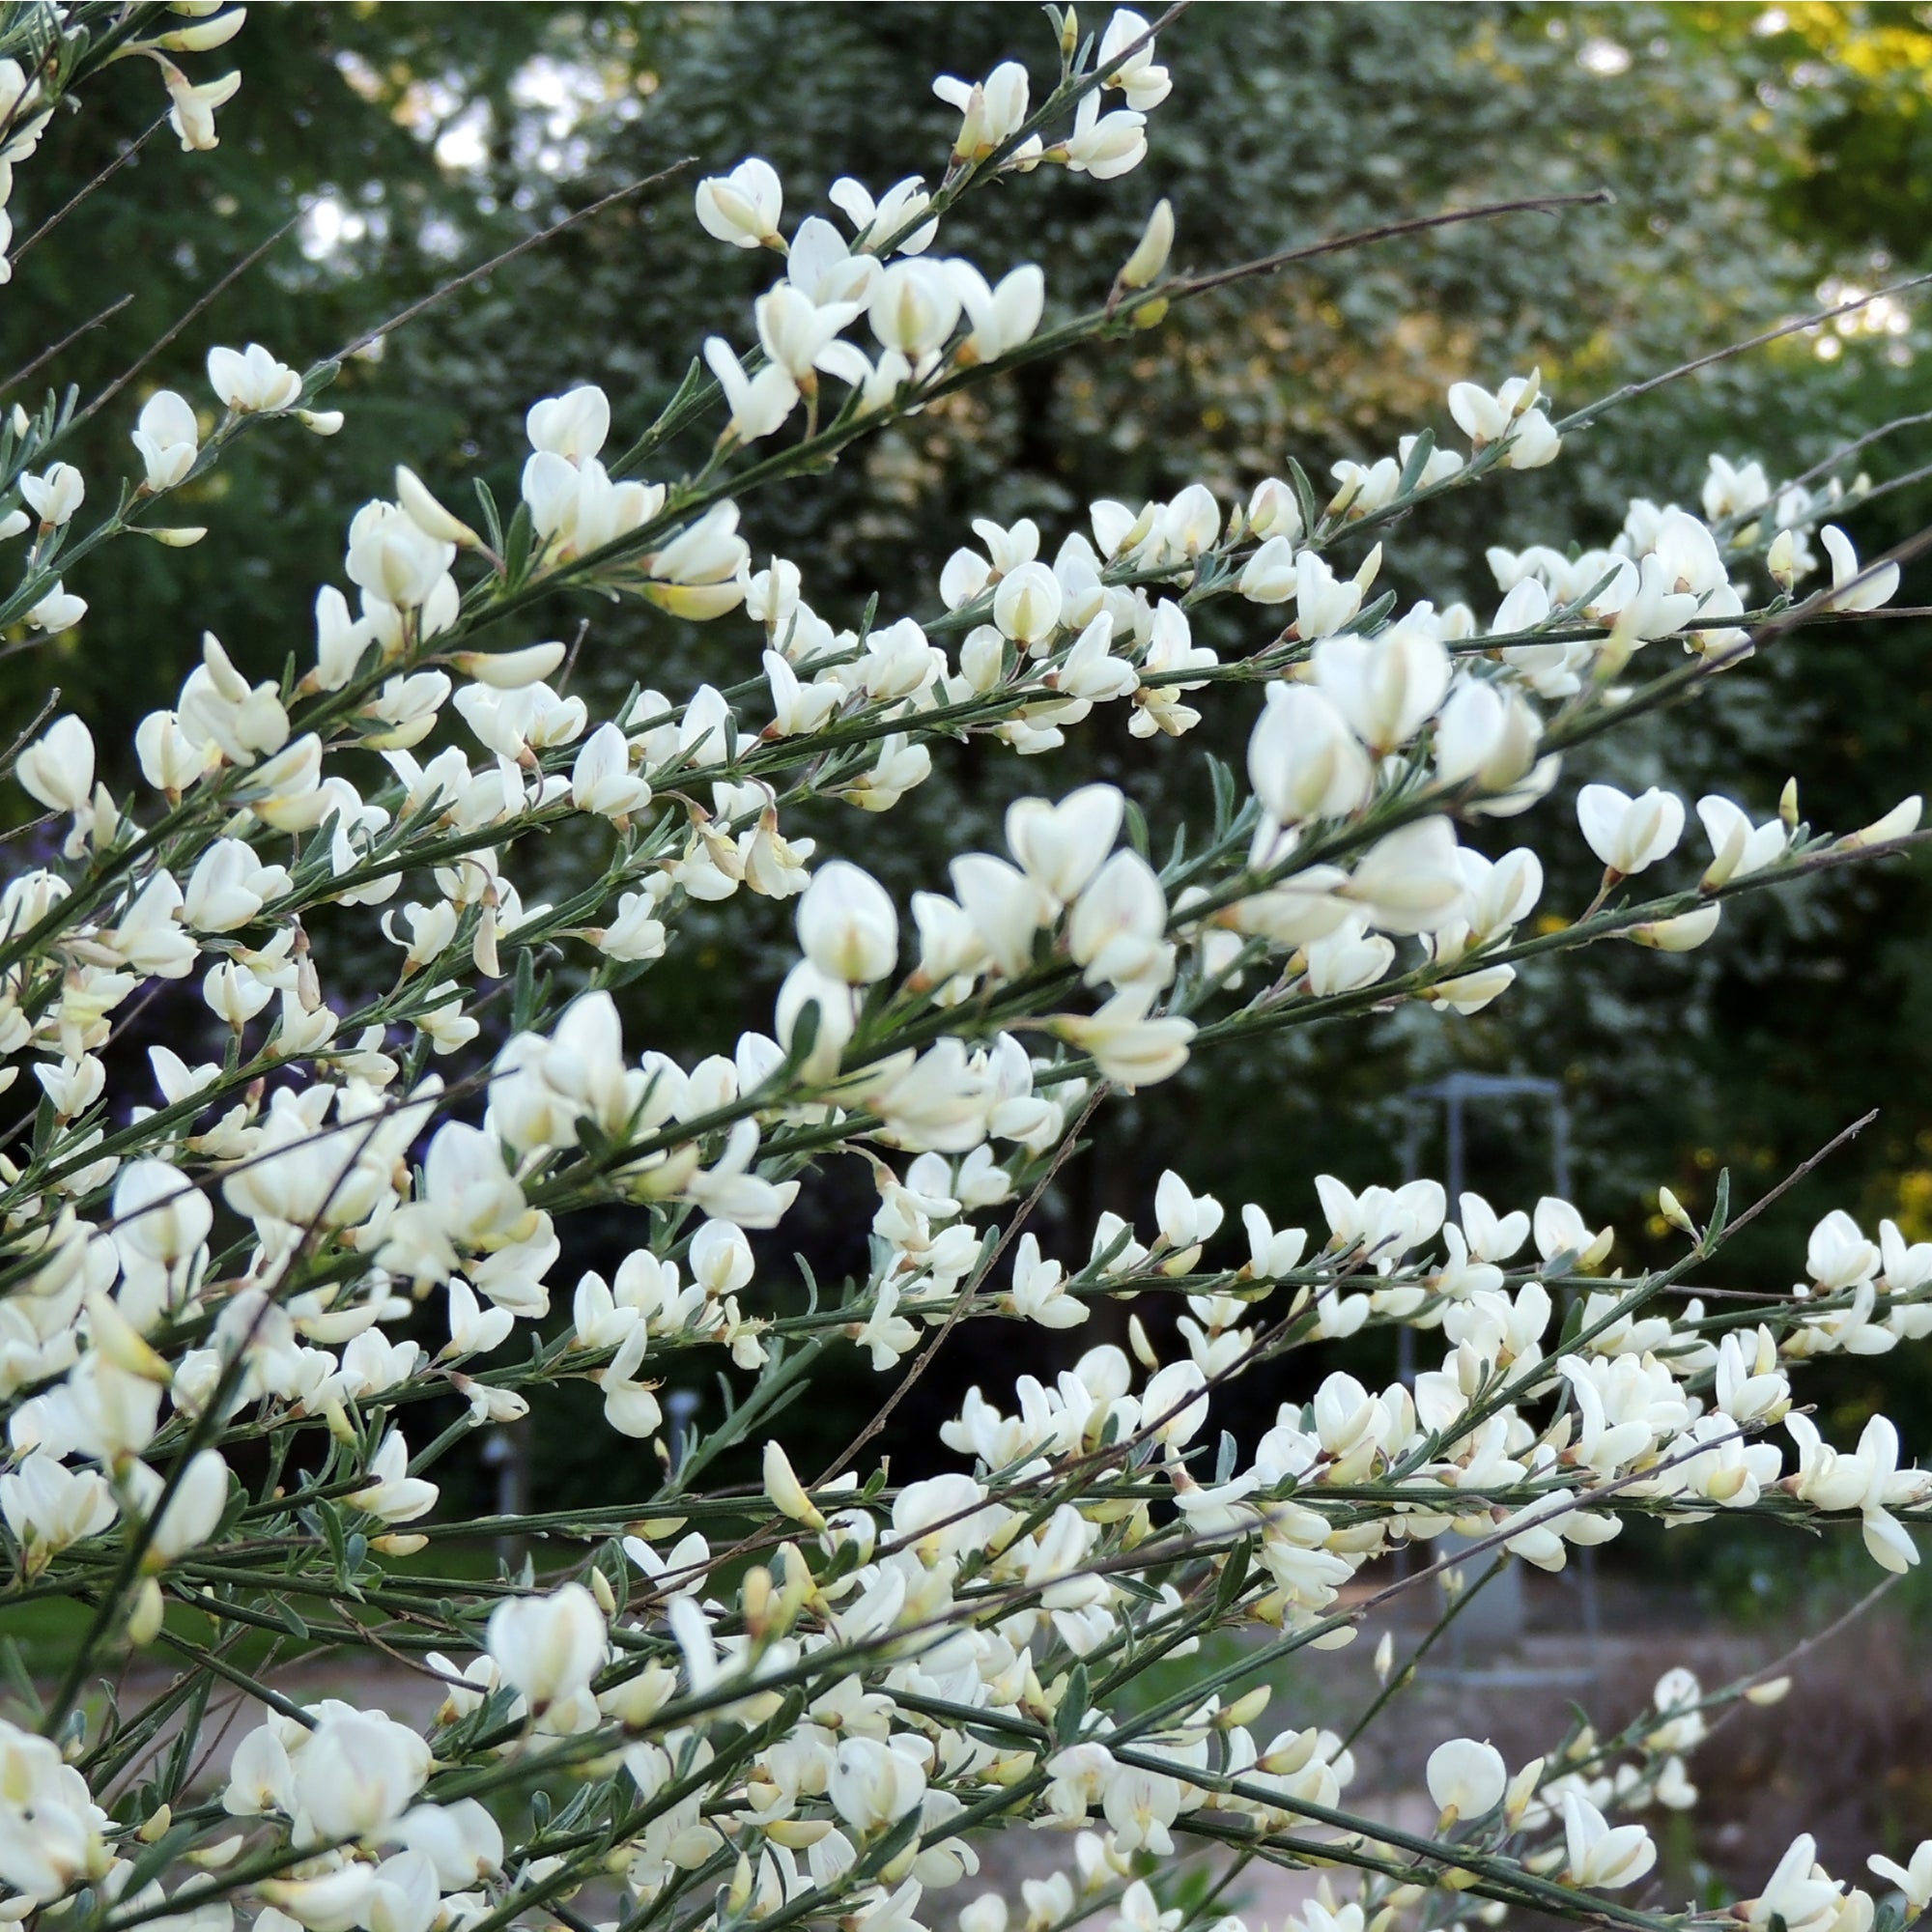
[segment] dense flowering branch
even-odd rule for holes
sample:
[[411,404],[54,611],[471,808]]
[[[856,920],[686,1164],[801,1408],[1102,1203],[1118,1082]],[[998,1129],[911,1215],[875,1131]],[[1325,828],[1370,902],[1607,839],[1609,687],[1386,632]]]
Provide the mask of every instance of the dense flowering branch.
[[[1543,867],[1523,845],[1492,861],[1461,841],[1469,823],[1533,814],[1574,748],[1680,700],[1799,628],[1889,605],[1915,553],[1861,563],[1839,523],[1862,494],[1713,456],[1698,513],[1638,498],[1603,545],[1491,552],[1495,608],[1378,596],[1382,540],[1447,493],[1556,460],[1566,438],[1645,384],[1553,419],[1536,372],[1444,400],[1465,448],[1427,426],[1322,490],[1293,462],[1229,505],[1197,483],[1166,502],[1095,504],[1051,552],[1032,520],[975,525],[941,573],[936,609],[884,585],[855,629],[783,557],[753,568],[737,503],[955,391],[1155,322],[1177,300],[1422,226],[1548,209],[1578,196],[1448,213],[1182,278],[1164,202],[1101,304],[1049,321],[1046,278],[1025,263],[997,274],[935,251],[952,211],[984,184],[1047,167],[1127,175],[1168,71],[1157,21],[1056,14],[1058,76],[939,77],[961,123],[935,185],[841,181],[788,233],[776,173],[755,156],[699,183],[694,212],[723,243],[769,252],[784,272],[617,458],[611,399],[589,384],[534,402],[513,507],[480,490],[472,524],[401,464],[317,596],[314,663],[256,682],[205,636],[175,705],[142,721],[143,793],[100,783],[89,726],[73,716],[31,724],[11,775],[65,829],[62,858],[0,888],[0,1084],[29,1111],[0,1149],[1,1605],[66,1600],[85,1613],[62,1677],[0,1721],[0,1884],[8,1916],[117,1932],[138,1924],[226,1925],[236,1901],[265,1932],[589,1924],[570,1902],[587,1885],[617,1892],[623,1927],[734,1927],[810,1920],[918,1932],[932,1893],[973,1877],[977,1837],[1022,1822],[1073,1832],[1072,1868],[1029,1891],[1029,1932],[1111,1917],[1117,1932],[1179,1932],[1136,1873],[1185,1843],[1354,1871],[1353,1897],[1325,1889],[1298,1932],[1377,1932],[1455,1912],[1463,1891],[1506,1906],[1661,1932],[1701,1916],[1619,1899],[1653,1869],[1640,1813],[1690,1803],[1707,1714],[1777,1693],[1757,1678],[1706,1694],[1687,1671],[1658,1685],[1653,1708],[1516,1768],[1454,1739],[1419,1774],[1439,1810],[1413,1833],[1351,1810],[1352,1745],[1398,1705],[1414,1656],[1344,1736],[1260,1728],[1271,1662],[1348,1642],[1391,1595],[1458,1564],[1418,1565],[1363,1603],[1342,1593],[1380,1557],[1454,1534],[1547,1570],[1630,1519],[1854,1525],[1888,1573],[1916,1562],[1931,1477],[1882,1417],[1835,1449],[1796,1401],[1804,1364],[1932,1334],[1932,1245],[1821,1220],[1789,1295],[1761,1296],[1706,1278],[1757,1207],[1731,1215],[1728,1181],[1677,1263],[1634,1279],[1601,1272],[1615,1240],[1568,1204],[1317,1180],[1326,1234],[1163,1176],[1146,1227],[1109,1213],[1065,1260],[1028,1223],[1085,1124],[1117,1093],[1272,1031],[1417,1001],[1472,1013],[1505,996],[1520,962],[1615,936],[1670,952],[1707,943],[1729,897],[1907,849],[1919,800],[1835,836],[1804,821],[1795,782],[1764,821],[1721,794],[1695,802],[1710,860],[1672,871],[1690,815],[1674,793],[1583,787],[1600,890],[1572,915],[1538,914]],[[163,518],[237,440],[291,419],[322,435],[333,363],[298,371],[265,347],[212,350],[218,410],[147,396],[130,431],[140,473],[83,527],[89,484],[59,453],[79,401],[52,398],[0,426],[1,541],[25,541],[0,621],[52,638],[81,623],[87,559],[130,535],[200,539]],[[1211,824],[1153,827],[1118,788],[1093,783],[1007,814],[1004,852],[955,853],[902,910],[867,870],[792,834],[821,799],[877,814],[923,783],[949,745],[973,736],[1035,756],[1121,705],[1152,753],[1260,685],[1243,776],[1217,767]],[[211,144],[233,77],[191,85],[169,56],[221,44],[241,10],[17,6],[0,23],[8,162],[29,156],[51,108],[111,58],[159,63],[185,147]],[[594,1508],[459,1520],[434,1472],[479,1425],[516,1421],[563,1381],[590,1382],[614,1434],[666,1451],[656,1493]],[[1179,1340],[1165,1360],[1138,1320],[1066,1371],[973,1390],[939,1441],[962,1466],[896,1487],[859,1461],[925,1364],[965,1320],[1072,1330],[1102,1301],[1180,1296]],[[693,911],[744,894],[795,901],[798,955],[765,1033],[629,1046],[615,994],[684,946]],[[521,628],[539,598],[589,589],[740,628],[745,676],[681,695],[634,688],[609,719],[549,682],[567,665]],[[1378,1392],[1345,1373],[1285,1402],[1246,1459],[1211,1423],[1228,1384],[1368,1326],[1407,1325],[1443,1345],[1439,1365]],[[747,1232],[780,1226],[827,1155],[866,1165],[877,1193],[864,1277],[762,1281]],[[1753,1927],[1864,1932],[1917,1916],[1932,1894],[1932,1852],[1873,1862],[1904,1908],[1847,1889],[1803,1837],[1735,1917]],[[266,1643],[370,1652],[441,1685],[426,1731],[279,1681]],[[110,1095],[109,1051],[145,998],[194,975],[229,1035],[218,1061],[151,1052],[154,1091]],[[771,1431],[828,1364],[896,1377],[878,1418],[809,1483]],[[602,1203],[642,1209],[646,1237],[611,1272],[583,1274],[551,1318],[560,1217]],[[727,1361],[750,1379],[736,1407],[671,1469],[658,1390],[668,1373]],[[108,1657],[157,1646],[183,1666],[141,1709],[96,1708],[83,1687]],[[454,1539],[516,1532],[558,1561],[462,1583],[435,1566]],[[264,1713],[215,1788],[193,1776],[217,1685]],[[531,836],[568,825],[588,836],[593,875],[539,888]],[[1153,1698],[1143,1681],[1227,1631],[1269,1634]],[[344,947],[393,949],[394,978],[329,995]],[[705,1488],[730,1450],[757,1450],[759,1491]],[[1227,604],[1244,633],[1222,662],[1191,613]],[[422,1404],[461,1397],[457,1420],[412,1450]],[[1005,1932],[997,1892],[966,1904],[961,1932]],[[487,1065],[447,1080],[436,1062],[485,1047]],[[1670,668],[1639,674],[1638,654],[1677,640]]]

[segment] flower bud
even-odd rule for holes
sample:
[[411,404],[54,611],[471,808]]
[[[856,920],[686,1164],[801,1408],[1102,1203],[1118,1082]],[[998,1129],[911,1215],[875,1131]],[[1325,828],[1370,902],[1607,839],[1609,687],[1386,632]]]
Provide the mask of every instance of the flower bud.
[[505,652],[464,651],[452,654],[450,661],[467,676],[493,689],[520,690],[548,678],[562,663],[568,651],[564,643],[553,641]]
[[1844,837],[1837,841],[1837,849],[1850,850],[1861,849],[1907,837],[1917,829],[1922,812],[1922,799],[1918,795],[1912,795],[1875,821]]
[[[163,1620],[164,1603],[159,1584],[154,1577],[148,1577],[138,1585],[127,1626],[128,1639],[134,1648],[142,1649],[153,1643],[159,1634]],[[141,1834],[145,1842],[153,1842],[144,1827]],[[164,1814],[168,1808],[164,1805],[160,1808]],[[168,1828],[163,1824],[161,1833]]]
[[1175,234],[1175,218],[1170,201],[1164,198],[1155,205],[1141,238],[1120,272],[1119,281],[1122,288],[1132,290],[1148,287],[1160,276],[1168,261]]
[[1256,1687],[1230,1705],[1220,1715],[1219,1722],[1222,1728],[1229,1729],[1245,1726],[1255,1721],[1268,1708],[1272,1695],[1271,1687],[1264,1684]]
[[472,528],[449,512],[410,469],[399,465],[395,472],[397,499],[406,514],[428,535],[440,541],[453,543],[462,548],[474,549],[482,547],[482,540]]
[[1510,1781],[1504,1800],[1504,1817],[1511,1830],[1518,1829],[1537,1790],[1545,1766],[1545,1759],[1539,1756],[1522,1767]]
[[1641,946],[1667,952],[1681,952],[1694,950],[1706,943],[1717,929],[1721,914],[1721,905],[1712,904],[1674,918],[1640,923],[1632,927],[1627,936]]
[[774,1439],[766,1442],[763,1459],[763,1480],[767,1497],[781,1514],[814,1530],[823,1528],[825,1520],[813,1504],[792,1467],[781,1444]]
[[1668,1224],[1694,1238],[1698,1236],[1699,1232],[1694,1222],[1668,1186],[1659,1186],[1658,1210]]

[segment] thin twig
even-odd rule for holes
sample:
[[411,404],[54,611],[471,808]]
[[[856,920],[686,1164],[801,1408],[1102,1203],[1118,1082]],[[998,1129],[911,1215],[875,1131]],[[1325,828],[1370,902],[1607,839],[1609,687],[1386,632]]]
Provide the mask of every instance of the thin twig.
[[0,757],[0,778],[4,778],[12,772],[19,754],[58,706],[62,694],[60,687],[54,686],[49,691],[36,715],[21,730]]
[[1640,396],[1686,376],[1792,334],[1802,332],[1883,299],[1932,282],[1932,271],[1901,281],[1827,309],[1820,310],[1686,361],[1659,375],[1619,388],[1569,414],[1554,425],[1559,434],[1585,427],[1605,410]]
[[[1786,1674],[1793,1666],[1861,1618],[1902,1580],[1900,1574],[1889,1574],[1833,1621],[1732,1687],[1744,1698],[1752,1688]],[[1735,1719],[1745,1708],[1742,1701],[1710,1725],[1706,1733],[1707,1739]]]
[[299,212],[287,219],[207,290],[187,310],[76,416],[75,423],[86,422],[126,387],[143,368],[174,342],[202,314],[285,237],[301,217]]
[[6,393],[54,358],[73,343],[111,318],[134,299],[129,292],[78,326],[0,383],[0,394]]
[[[44,828],[58,821],[62,815],[59,811],[49,810],[0,835],[0,848],[34,832]],[[5,1145],[12,1135],[0,1140],[0,1145]]]
[[169,115],[164,112],[113,159],[107,163],[62,206],[38,226],[11,254],[15,266],[42,240],[139,153],[150,138],[168,123]]
[[[1861,506],[1900,490],[1908,488],[1932,476],[1932,465],[1926,465],[1890,478],[1870,488],[1855,499],[1855,504]],[[1874,612],[1861,614],[1874,615],[1883,613]],[[1849,502],[1846,507],[1855,506]]]
[[1802,1162],[1745,1210],[1727,1222],[1723,1232],[1726,1240],[1756,1218],[1811,1173],[1833,1154],[1878,1119],[1880,1110],[1875,1107],[1842,1129],[1821,1148]]
[[576,633],[568,648],[565,659],[553,688],[560,695],[565,693],[578,659],[590,628],[590,619],[586,617],[580,620]]
[[1895,418],[1861,436],[1793,478],[1784,488],[1789,489],[1804,488],[1819,477],[1829,474],[1849,459],[1871,445],[1899,431],[1932,423],[1932,410]]
[[654,174],[634,181],[608,193],[567,216],[528,236],[438,288],[364,332],[337,351],[331,359],[342,360],[410,322],[463,288],[579,224],[590,219],[616,203],[664,183],[696,163],[696,156],[686,156]]
[[812,1484],[819,1490],[841,1472],[864,1446],[881,1432],[892,1415],[924,1372],[966,1311],[968,1306],[1078,1144],[1078,1136],[1111,1087],[1103,1080],[1095,1084],[1079,1116],[1069,1126],[1052,1159],[1027,1198],[1009,1222],[986,1258],[955,1298],[945,1319],[884,1405]]
[[1194,296],[1236,282],[1274,272],[1284,267],[1374,242],[1440,228],[1520,213],[1555,212],[1565,208],[1612,205],[1616,198],[1607,187],[1593,190],[1520,198],[1392,222],[1284,249],[1229,268],[1160,284],[1133,299],[1136,303],[1154,298]]

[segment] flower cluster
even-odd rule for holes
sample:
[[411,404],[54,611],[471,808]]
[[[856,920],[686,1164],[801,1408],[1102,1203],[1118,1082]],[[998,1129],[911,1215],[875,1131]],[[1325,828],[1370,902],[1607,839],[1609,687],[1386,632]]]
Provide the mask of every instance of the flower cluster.
[[[185,152],[213,150],[218,143],[214,113],[240,90],[240,71],[194,83],[170,56],[211,51],[232,41],[245,22],[246,9],[221,0],[185,0],[185,4],[126,10],[110,23],[71,21],[63,16],[74,11],[45,4],[15,8],[0,26],[0,285],[13,277],[14,222],[8,212],[15,164],[32,158],[56,110],[76,104],[79,82],[119,60],[141,55],[156,62],[168,98],[168,123]],[[185,17],[185,24],[168,25],[153,17],[169,13]]]

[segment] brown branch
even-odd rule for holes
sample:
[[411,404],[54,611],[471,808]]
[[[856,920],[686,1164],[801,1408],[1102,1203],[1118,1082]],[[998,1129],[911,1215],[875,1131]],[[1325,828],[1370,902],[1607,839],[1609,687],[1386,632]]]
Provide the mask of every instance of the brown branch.
[[1615,197],[1607,187],[1592,190],[1520,198],[1386,223],[1311,243],[1286,248],[1232,267],[1159,284],[1121,304],[1123,309],[1151,299],[1190,297],[1239,281],[1271,273],[1284,267],[1381,241],[1449,226],[1520,213],[1553,212],[1569,207],[1613,205]]
[[1726,1223],[1722,1236],[1726,1241],[1763,1212],[1811,1173],[1833,1154],[1878,1119],[1880,1110],[1875,1107],[1842,1129],[1822,1147],[1796,1167],[1768,1191],[1740,1214]]
[[611,191],[551,225],[528,236],[451,280],[353,339],[328,359],[340,361],[404,326],[463,288],[579,224],[592,218],[614,204],[668,181],[696,163],[696,156],[687,156],[649,176],[640,178]]
[[123,296],[45,349],[0,383],[0,394],[7,392],[53,359],[73,343],[108,320],[132,301],[132,293]]
[[[1932,410],[1897,417],[1859,437],[1793,478],[1784,488],[1789,489],[1804,488],[1820,477],[1831,473],[1840,465],[1869,446],[1901,430],[1932,423]],[[1862,501],[1858,497],[1849,501]]]
[[169,116],[164,112],[113,159],[107,163],[64,204],[36,228],[12,253],[12,261],[17,265],[33,247],[139,153],[149,139],[167,124]]
[[1682,363],[1659,375],[1620,388],[1568,415],[1553,426],[1559,434],[1589,425],[1601,413],[1617,405],[1634,399],[1686,376],[1792,334],[1804,331],[1879,300],[1932,282],[1932,271],[1900,281],[1827,309],[1820,310]]
[[811,1485],[819,1490],[841,1472],[864,1446],[877,1435],[923,1373],[966,1311],[968,1305],[1025,1223],[1078,1143],[1078,1136],[1109,1090],[1109,1082],[1097,1082],[1076,1120],[1069,1126],[1052,1159],[1024,1203],[1009,1222],[989,1254],[957,1294],[946,1318],[884,1405]]
[[299,213],[291,216],[237,263],[195,301],[188,309],[76,416],[75,422],[86,422],[126,387],[142,369],[178,338],[203,313],[287,235],[300,217]]
[[33,719],[24,726],[0,756],[0,779],[12,773],[20,753],[58,706],[62,694],[60,687],[54,686],[49,691]]
[[[1902,1580],[1900,1574],[1888,1574],[1879,1583],[1835,1619],[1767,1664],[1729,1687],[1741,1699],[1747,1697],[1749,1690],[1786,1673],[1790,1668],[1859,1620]],[[1739,1702],[1706,1729],[1706,1740],[1733,1721],[1743,1712],[1744,1702]]]

